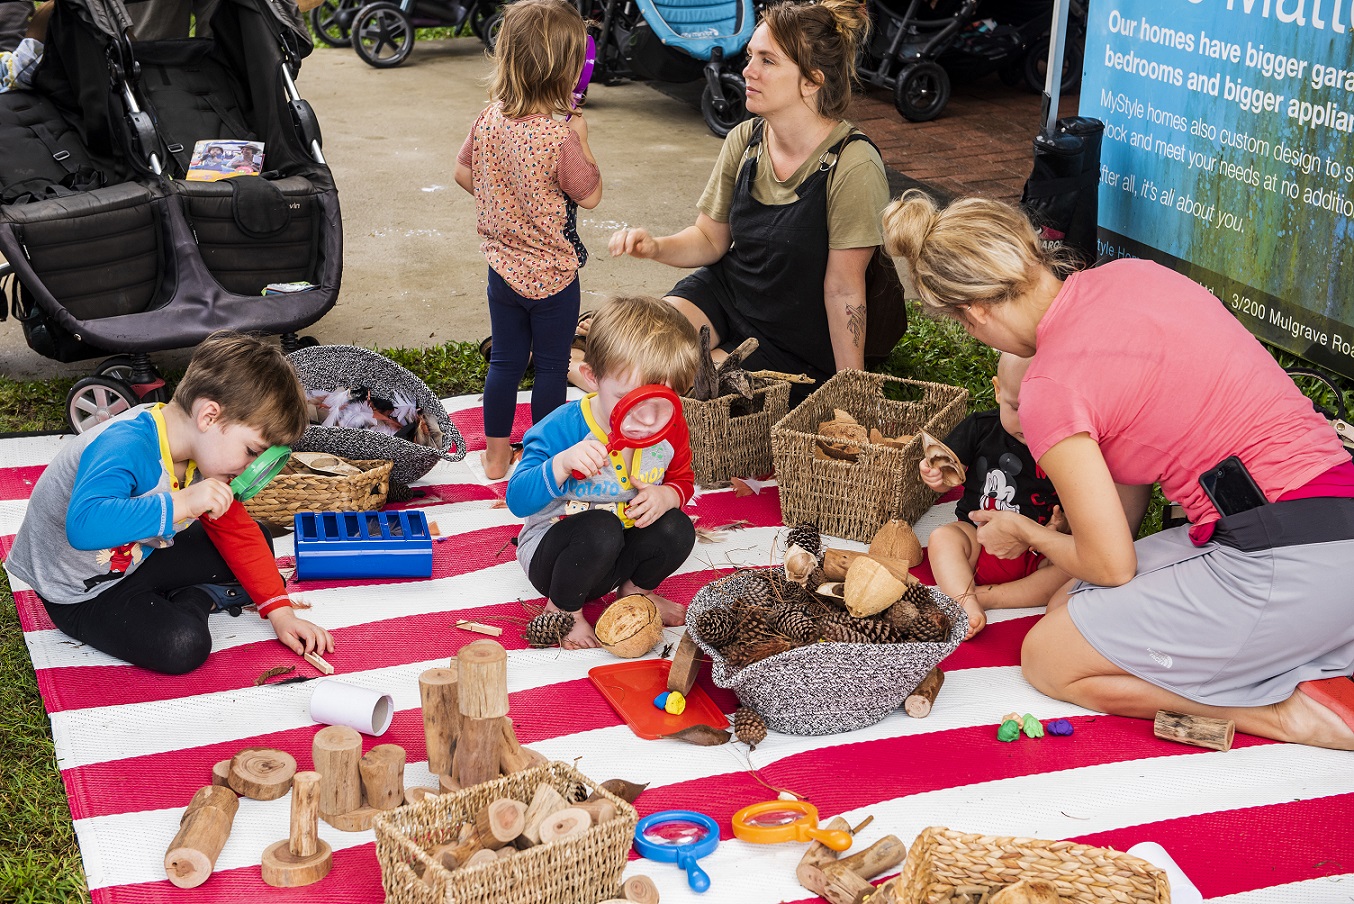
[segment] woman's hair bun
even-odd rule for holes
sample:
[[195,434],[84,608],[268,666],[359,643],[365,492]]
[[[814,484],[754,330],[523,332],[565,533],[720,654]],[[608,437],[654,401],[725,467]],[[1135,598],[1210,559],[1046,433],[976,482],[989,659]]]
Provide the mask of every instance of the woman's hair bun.
[[929,194],[913,188],[885,207],[882,219],[885,251],[891,256],[904,258],[911,265],[915,265],[927,238],[939,219],[940,209]]

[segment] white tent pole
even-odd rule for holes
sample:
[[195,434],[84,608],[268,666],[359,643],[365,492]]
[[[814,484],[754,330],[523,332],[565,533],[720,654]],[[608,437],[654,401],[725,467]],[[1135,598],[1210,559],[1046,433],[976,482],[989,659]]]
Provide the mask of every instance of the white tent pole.
[[1054,0],[1050,35],[1045,88],[1043,96],[1043,111],[1045,123],[1045,134],[1051,136],[1055,134],[1061,88],[1064,49],[1069,13],[1069,0]]

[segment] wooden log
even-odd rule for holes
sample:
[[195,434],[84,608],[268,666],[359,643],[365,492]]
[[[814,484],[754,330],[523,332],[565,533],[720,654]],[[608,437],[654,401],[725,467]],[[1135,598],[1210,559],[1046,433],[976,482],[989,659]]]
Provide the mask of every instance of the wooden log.
[[588,812],[591,817],[593,825],[599,825],[615,817],[618,812],[616,806],[610,801],[600,797],[573,804],[570,806]]
[[547,764],[548,758],[536,751],[522,746],[518,740],[510,717],[504,717],[502,744],[500,752],[500,767],[503,774],[511,774]]
[[229,788],[229,780],[231,760],[227,759],[218,762],[214,765],[212,773],[212,785]]
[[456,841],[436,846],[431,853],[432,858],[449,871],[464,867],[473,855],[482,850],[474,822],[461,824]]
[[166,876],[173,885],[180,888],[193,888],[199,886],[209,878],[219,855],[229,836],[238,807],[238,799],[231,789],[215,785],[210,785],[197,790],[181,818],[179,830],[171,842],[164,858]]
[[502,763],[501,756],[504,734],[502,716],[483,718],[462,715],[460,732],[453,759],[453,778],[465,789],[497,778],[501,773]]
[[520,835],[525,827],[526,804],[506,797],[491,802],[479,810],[474,819],[479,843],[484,849],[495,850],[500,849]]
[[811,889],[832,904],[861,904],[876,891],[874,886],[867,880],[838,862],[826,864],[820,872],[823,880],[822,888]]
[[935,700],[944,682],[944,673],[938,668],[933,668],[917,687],[904,701],[904,708],[908,715],[917,718],[923,718],[929,715]]
[[406,753],[403,747],[393,744],[382,744],[372,748],[358,763],[364,795],[367,805],[378,810],[392,810],[402,805],[404,798],[403,776],[406,759]]
[[878,840],[867,848],[845,857],[841,857],[837,862],[840,866],[868,879],[878,875],[899,865],[906,859],[907,847],[897,836],[889,835]]
[[428,669],[419,676],[420,695],[428,758],[428,769],[433,775],[450,774],[452,767],[452,753],[459,733],[460,715],[458,700],[458,672],[454,659],[451,667]]
[[459,673],[458,706],[463,719],[492,719],[506,716],[509,708],[507,686],[507,651],[496,641],[486,639],[469,643],[458,652],[457,659]]
[[495,851],[480,849],[471,855],[465,862],[462,868],[468,868],[489,863],[494,863],[498,861],[498,856]]
[[622,892],[625,899],[633,904],[659,904],[660,898],[659,893],[654,883],[649,877],[642,875],[635,875],[624,881],[622,887]]
[[315,734],[312,744],[312,756],[315,769],[321,776],[318,808],[321,816],[332,824],[332,818],[357,810],[362,804],[362,790],[360,776],[361,736],[355,729],[345,726],[328,726]]
[[321,778],[318,772],[309,771],[297,773],[293,778],[293,786],[290,816],[289,850],[296,857],[313,857],[319,849],[318,826],[318,786]]
[[541,843],[540,832],[541,824],[552,815],[567,808],[568,804],[560,793],[548,784],[541,783],[537,787],[525,814],[525,824],[520,838],[532,845]]
[[236,754],[231,761],[229,782],[231,788],[239,795],[262,801],[279,799],[290,789],[292,778],[297,768],[295,759],[288,753],[267,748],[248,748]]
[[[822,867],[837,860],[838,852],[819,841],[813,841],[805,852],[796,869],[796,876],[801,886],[811,891],[827,886],[822,874]],[[843,831],[850,831],[850,824],[843,818],[837,815],[824,826],[824,830]]]
[[1235,728],[1234,721],[1190,715],[1162,710],[1157,712],[1154,722],[1154,734],[1158,738],[1220,751],[1228,751],[1232,745]]
[[844,581],[850,565],[857,558],[869,558],[884,566],[892,576],[908,585],[919,583],[918,579],[911,575],[907,563],[902,560],[850,550],[835,548],[826,548],[822,566],[825,578],[829,581]]
[[701,663],[701,651],[690,635],[684,633],[674,653],[668,677],[667,685],[668,691],[677,691],[685,696],[689,694],[697,679]]
[[354,810],[346,813],[322,817],[327,824],[340,831],[349,832],[367,831],[371,829],[376,816],[383,812],[369,806],[361,806]]
[[434,797],[439,796],[439,789],[434,789],[421,786],[411,786],[404,789],[404,801],[406,805],[412,805],[420,803],[430,797]]
[[547,843],[576,834],[586,832],[592,825],[591,813],[575,807],[568,807],[553,813],[539,824],[538,833],[541,843]]
[[439,784],[443,794],[455,793],[462,790],[462,786],[452,777],[448,775],[439,775]]

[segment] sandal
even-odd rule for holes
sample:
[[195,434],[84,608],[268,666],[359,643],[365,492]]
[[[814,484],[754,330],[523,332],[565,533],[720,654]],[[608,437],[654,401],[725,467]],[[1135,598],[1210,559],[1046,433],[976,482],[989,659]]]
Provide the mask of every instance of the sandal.
[[581,312],[576,323],[576,332],[571,348],[582,351],[586,349],[586,345],[588,330],[584,330],[585,323],[590,331],[592,318],[596,315],[596,310],[587,310]]
[[[492,339],[492,335],[482,340],[479,346],[479,352],[486,363],[491,363]],[[534,355],[529,354],[527,363],[527,367],[530,368],[534,365]]]

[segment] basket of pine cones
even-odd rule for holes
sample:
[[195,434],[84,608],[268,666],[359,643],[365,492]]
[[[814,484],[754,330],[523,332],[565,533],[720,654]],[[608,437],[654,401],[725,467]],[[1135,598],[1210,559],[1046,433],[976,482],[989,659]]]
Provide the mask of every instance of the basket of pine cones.
[[925,676],[959,645],[967,630],[967,619],[959,605],[932,587],[877,572],[876,561],[862,554],[844,583],[852,583],[849,605],[823,573],[821,539],[815,527],[806,524],[789,531],[786,564],[780,568],[740,570],[703,587],[686,611],[688,634],[711,658],[714,684],[734,690],[743,704],[756,712],[771,730],[797,735],[821,735],[848,731],[874,724],[899,707]]

